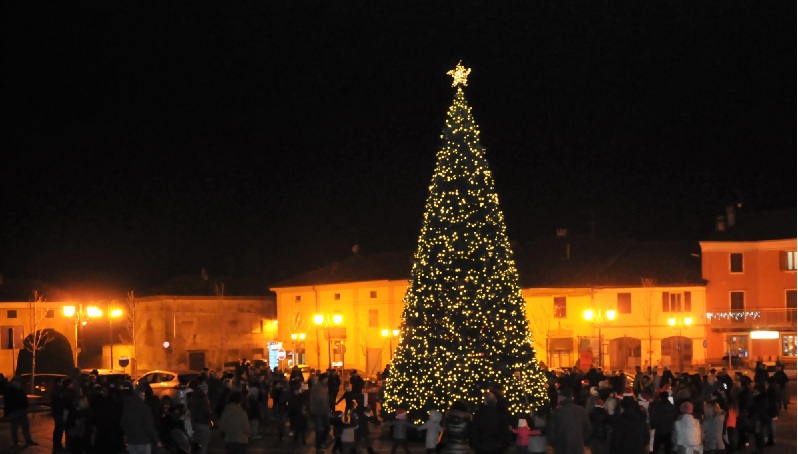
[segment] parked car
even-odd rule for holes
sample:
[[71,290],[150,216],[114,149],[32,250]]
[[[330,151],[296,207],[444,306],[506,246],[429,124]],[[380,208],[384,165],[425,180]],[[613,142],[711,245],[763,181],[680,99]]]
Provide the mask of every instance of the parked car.
[[31,374],[27,373],[20,376],[22,388],[29,396],[29,404],[50,405],[50,394],[57,380],[67,378],[65,374],[37,373],[35,375],[33,392],[31,394]]
[[200,372],[191,370],[181,371],[153,370],[142,375],[136,382],[136,386],[143,382],[149,384],[152,389],[154,394],[160,398],[164,396],[169,396],[173,401],[186,403],[189,395],[192,391],[188,386],[192,380],[196,380],[199,376]]
[[114,387],[121,387],[124,381],[130,379],[130,376],[123,371],[107,369],[81,369],[81,379],[84,380],[91,374],[95,372],[99,382],[99,378],[104,378],[108,383]]

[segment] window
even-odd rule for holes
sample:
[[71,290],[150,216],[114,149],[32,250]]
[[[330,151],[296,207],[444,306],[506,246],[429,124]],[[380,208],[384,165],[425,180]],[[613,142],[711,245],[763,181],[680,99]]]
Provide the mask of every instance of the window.
[[339,293],[335,293],[334,296],[334,300],[336,300],[337,301],[341,299],[341,294]]
[[781,269],[787,271],[796,271],[797,267],[796,260],[796,251],[782,251],[780,255]]
[[745,317],[744,315],[745,309],[744,292],[738,291],[734,291],[730,293],[730,311],[732,314],[732,322],[740,323],[744,322]]
[[796,344],[795,346],[796,339],[796,335],[783,335],[782,338],[782,355],[790,357],[796,357]]
[[691,292],[678,293],[662,292],[662,312],[691,312]]
[[374,299],[377,298],[377,291],[370,291],[370,298]]
[[17,311],[15,310],[8,310],[7,313],[7,318],[17,318]]
[[730,273],[743,273],[743,253],[730,253]]
[[794,289],[792,290],[787,290],[786,295],[787,321],[791,323],[796,323],[797,318],[796,317],[796,290]]
[[369,318],[369,327],[378,327],[379,323],[378,310],[369,310],[368,316]]
[[553,307],[554,318],[566,318],[567,313],[566,308],[566,297],[555,297],[554,300],[554,309]]
[[631,314],[631,293],[617,293],[617,312],[620,314]]
[[301,302],[301,295],[296,295],[295,298],[295,302]]
[[47,309],[45,316],[47,318],[54,318],[54,310],[52,309],[48,310]]

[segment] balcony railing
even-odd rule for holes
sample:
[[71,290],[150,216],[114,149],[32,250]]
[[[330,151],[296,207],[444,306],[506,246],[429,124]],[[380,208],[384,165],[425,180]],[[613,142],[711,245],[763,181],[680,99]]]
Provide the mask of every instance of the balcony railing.
[[712,328],[738,328],[742,329],[757,328],[767,328],[790,327],[795,329],[798,316],[795,309],[778,308],[780,309],[756,309],[721,311],[707,311],[707,324]]

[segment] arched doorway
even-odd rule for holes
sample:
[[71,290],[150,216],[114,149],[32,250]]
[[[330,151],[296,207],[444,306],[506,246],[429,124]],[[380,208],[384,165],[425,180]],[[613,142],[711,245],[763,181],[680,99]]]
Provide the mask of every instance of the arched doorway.
[[692,366],[693,354],[693,340],[683,336],[671,336],[662,340],[661,347],[661,361],[663,365],[669,365],[673,370],[683,371],[685,366]]
[[609,341],[610,368],[614,370],[620,369],[629,370],[641,365],[641,340],[629,337],[621,337]]

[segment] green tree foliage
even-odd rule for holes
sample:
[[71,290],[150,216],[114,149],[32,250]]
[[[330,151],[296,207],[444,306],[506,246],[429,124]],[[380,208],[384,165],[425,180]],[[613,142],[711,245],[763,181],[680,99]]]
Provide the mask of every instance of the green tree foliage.
[[521,414],[542,405],[546,398],[545,380],[536,360],[518,276],[492,175],[479,136],[479,132],[462,88],[458,87],[447,117],[426,204],[418,245],[404,302],[400,340],[396,355],[392,362],[392,374],[385,384],[386,410],[390,412],[399,407],[407,408],[412,421],[424,420],[431,409],[447,410],[454,401],[479,402],[484,391],[496,385],[504,389],[512,413]]

